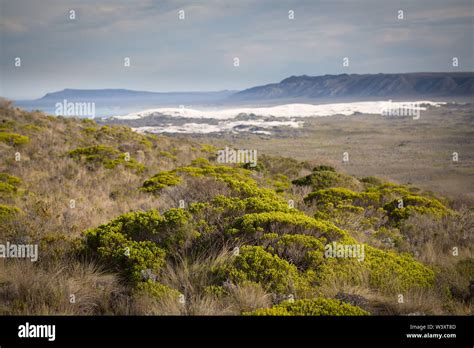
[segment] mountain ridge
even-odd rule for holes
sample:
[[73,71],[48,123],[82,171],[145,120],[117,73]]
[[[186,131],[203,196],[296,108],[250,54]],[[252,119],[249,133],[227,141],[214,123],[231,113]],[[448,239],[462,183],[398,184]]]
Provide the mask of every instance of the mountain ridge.
[[466,96],[474,93],[474,72],[438,72],[434,73],[423,72],[419,73],[387,74],[348,74],[311,76],[305,75],[288,77],[279,82],[254,87],[232,94],[230,98],[236,100],[263,100],[296,98],[319,99],[325,98],[384,97],[422,97]]
[[223,99],[252,99],[261,98],[268,99],[291,98],[311,98],[315,99],[333,97],[343,97],[420,96],[445,96],[474,94],[474,72],[416,72],[412,73],[343,74],[329,74],[313,76],[307,75],[293,75],[285,78],[278,82],[255,86],[240,91],[227,89],[212,91],[180,91],[160,92],[125,89],[121,88],[87,89],[66,88],[59,91],[49,92],[34,101],[44,101],[62,98],[112,98],[116,97],[135,98],[196,97],[213,100]]
[[66,88],[59,91],[47,93],[42,97],[35,100],[42,100],[62,98],[64,97],[75,98],[85,97],[92,98],[124,97],[135,98],[155,97],[178,96],[224,96],[237,91],[226,90],[214,91],[192,91],[164,92],[142,91],[115,88],[97,89],[78,89]]

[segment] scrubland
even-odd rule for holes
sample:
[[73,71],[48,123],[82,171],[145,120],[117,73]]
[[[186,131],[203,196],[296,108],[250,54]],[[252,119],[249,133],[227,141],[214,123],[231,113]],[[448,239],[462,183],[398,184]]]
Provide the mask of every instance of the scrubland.
[[[465,103],[449,104],[439,107],[429,107],[426,111],[422,111],[418,120],[408,117],[359,114],[351,116],[340,116],[305,118],[298,119],[305,122],[302,128],[294,129],[275,129],[270,136],[262,136],[246,133],[228,136],[194,136],[194,140],[212,144],[219,147],[229,145],[241,148],[257,149],[260,153],[290,157],[303,161],[308,160],[329,163],[341,172],[359,177],[375,176],[402,184],[411,184],[466,204],[474,205],[474,140],[474,103]],[[348,163],[342,163],[343,152],[348,152],[349,159]],[[458,162],[453,161],[453,152],[458,153]]]
[[[7,315],[25,314],[146,315],[345,315],[473,314],[474,284],[473,233],[474,225],[473,208],[466,200],[456,201],[408,184],[398,184],[369,175],[353,176],[336,169],[338,165],[317,156],[302,161],[259,152],[257,166],[216,164],[216,147],[180,138],[136,134],[126,127],[98,125],[90,120],[56,117],[12,108],[7,101],[0,108],[0,243],[39,244],[39,260],[1,258],[0,263],[0,313]],[[349,257],[326,257],[325,246],[333,242],[343,245],[364,245],[365,255],[363,262]]]

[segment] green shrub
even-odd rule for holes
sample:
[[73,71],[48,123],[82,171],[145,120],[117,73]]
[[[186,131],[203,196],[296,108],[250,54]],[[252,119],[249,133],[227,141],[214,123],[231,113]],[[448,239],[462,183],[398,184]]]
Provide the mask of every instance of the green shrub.
[[168,158],[173,160],[177,160],[177,157],[169,152],[165,151],[160,151],[159,153],[160,155]]
[[291,182],[288,177],[282,174],[279,174],[275,175],[274,179],[270,180],[271,185],[273,186],[276,192],[283,192],[291,187]]
[[179,185],[183,180],[177,175],[175,171],[164,171],[156,174],[152,177],[143,183],[142,190],[148,192],[152,192],[156,193],[166,187]]
[[[223,182],[232,190],[234,194],[238,195],[242,198],[247,197],[247,198],[254,197],[253,203],[249,200],[249,204],[254,204],[256,210],[268,209],[275,210],[271,208],[271,204],[278,204],[278,210],[287,209],[287,203],[274,190],[260,187],[255,180],[250,177],[252,172],[243,168],[220,165],[209,165],[207,160],[199,159],[195,162],[193,161],[194,166],[179,167],[174,170],[165,172],[161,172],[144,182],[142,189],[149,192],[159,192],[163,187],[178,185],[182,179],[178,174],[185,177],[190,176],[195,178],[206,177],[210,177],[214,178],[218,181]],[[264,209],[263,205],[267,206]]]
[[265,168],[263,164],[259,161],[255,164],[257,165],[253,165],[253,163],[246,163],[242,164],[242,168],[249,170],[252,170],[258,172],[264,172],[265,170]]
[[85,232],[85,244],[86,248],[96,254],[102,259],[108,263],[111,268],[123,273],[131,280],[137,282],[143,279],[143,272],[148,270],[156,275],[165,263],[165,251],[152,242],[148,241],[142,241],[138,242],[130,239],[125,235],[112,228],[108,229],[104,228],[97,228]]
[[345,281],[354,285],[360,285],[368,279],[368,285],[373,288],[389,293],[399,292],[414,288],[425,288],[434,286],[435,274],[433,270],[418,262],[409,254],[398,254],[393,251],[384,251],[365,244],[365,257],[363,262],[353,258],[326,258],[323,264],[318,268],[317,273],[319,280],[323,283],[327,281]]
[[18,189],[14,186],[10,184],[4,182],[0,182],[0,195],[1,193],[2,197],[11,196],[15,194],[17,190]]
[[0,122],[0,132],[6,131],[9,130],[13,130],[15,127],[15,122],[11,120],[1,119]]
[[314,299],[303,299],[292,302],[286,301],[267,309],[259,309],[255,311],[243,313],[245,315],[268,316],[354,316],[369,315],[369,313],[359,307],[348,304],[335,299],[319,298]]
[[209,285],[211,286],[206,286],[203,290],[204,294],[209,295],[215,296],[216,297],[220,297],[228,293],[226,288],[222,287],[224,286],[213,285]]
[[79,159],[83,157],[89,161],[95,161],[97,160],[102,162],[105,159],[107,159],[119,153],[119,151],[109,146],[101,145],[86,147],[82,148],[78,148],[74,150],[69,151],[68,153],[70,157]]
[[376,193],[380,198],[380,207],[389,202],[395,199],[401,198],[402,196],[411,194],[410,190],[404,186],[391,183],[384,183],[378,186],[372,186],[366,183],[366,192],[371,193]]
[[21,127],[22,130],[37,132],[44,130],[43,129],[43,128],[32,124],[27,124]]
[[139,145],[144,149],[150,149],[154,144],[150,141],[149,137],[139,134],[135,132],[130,128],[125,126],[111,125],[107,125],[97,129],[96,129],[94,134],[95,138],[101,142],[109,142],[113,141],[114,144],[124,144],[132,142]]
[[335,168],[331,166],[325,165],[320,165],[313,168],[313,172],[323,171],[327,171],[336,172]]
[[265,251],[262,247],[256,246],[245,246],[240,249],[240,252],[230,264],[223,266],[216,271],[221,280],[229,280],[234,283],[239,284],[250,281],[251,282],[259,283],[265,290],[283,294],[291,293],[291,290],[300,282],[297,268],[286,261],[281,259],[277,256]]
[[308,170],[312,167],[306,162],[299,162],[298,160],[291,158],[279,156],[271,156],[263,154],[261,155],[259,154],[258,162],[264,167],[263,173],[270,176],[283,175],[289,177],[294,178],[299,175],[302,170]]
[[326,238],[316,238],[310,235],[292,234],[286,234],[280,237],[276,235],[276,243],[271,244],[274,251],[278,256],[293,263],[300,269],[305,270],[310,267],[315,268],[324,261],[324,245],[326,242]]
[[217,152],[217,148],[215,146],[207,144],[201,144],[201,151],[206,152],[213,154]]
[[406,195],[401,198],[403,206],[399,208],[399,201],[398,199],[384,205],[384,209],[387,213],[392,224],[397,226],[402,221],[415,214],[429,214],[438,219],[449,214],[450,210],[441,203],[437,199],[424,197],[416,195]]
[[119,233],[127,238],[136,241],[152,241],[165,248],[169,248],[174,246],[178,246],[186,239],[187,225],[188,221],[191,217],[190,213],[182,209],[172,208],[165,212],[163,216],[157,211],[153,209],[146,212],[132,212],[124,214],[116,218],[107,224],[101,225],[95,229],[96,233],[103,234],[114,232]]
[[79,148],[68,152],[68,156],[76,160],[82,160],[93,165],[101,165],[109,169],[113,169],[122,164],[126,168],[133,169],[135,172],[140,173],[144,171],[145,167],[144,165],[139,163],[133,158],[127,158],[126,154],[119,151],[112,147],[104,145],[98,145],[94,146]]
[[18,186],[20,183],[21,185],[21,179],[18,178],[14,176],[10,175],[6,173],[0,173],[0,182],[6,183],[11,185],[14,186]]
[[368,176],[370,177],[365,177],[359,180],[363,183],[366,184],[367,187],[379,186],[383,185],[384,181],[380,179],[372,176]]
[[29,142],[29,137],[15,133],[1,132],[0,133],[0,142],[3,142],[11,146],[23,145]]
[[136,285],[136,293],[144,293],[158,300],[169,298],[175,298],[177,301],[180,295],[180,292],[165,285],[151,280],[140,282]]
[[14,176],[12,176],[6,173],[0,173],[0,194],[1,194],[6,197],[7,196],[11,196],[15,195],[18,191],[18,187],[21,183],[20,179]]
[[13,218],[18,214],[22,212],[21,209],[18,208],[13,206],[2,204],[0,204],[0,221],[4,222]]
[[297,179],[292,181],[293,184],[299,186],[311,186],[313,190],[317,190],[329,188],[334,187],[343,187],[351,189],[357,189],[359,185],[358,181],[354,178],[350,176],[339,173],[332,170],[319,170],[302,178]]
[[332,240],[340,238],[347,234],[330,222],[322,220],[318,220],[301,213],[269,212],[262,213],[256,213],[248,214],[236,219],[234,226],[237,229],[245,233],[254,233],[258,231],[273,232],[281,234],[285,233],[302,234],[310,234],[318,237],[323,235],[327,238]]
[[191,165],[197,167],[201,167],[210,166],[210,163],[208,159],[201,157],[199,157],[195,159],[191,162]]

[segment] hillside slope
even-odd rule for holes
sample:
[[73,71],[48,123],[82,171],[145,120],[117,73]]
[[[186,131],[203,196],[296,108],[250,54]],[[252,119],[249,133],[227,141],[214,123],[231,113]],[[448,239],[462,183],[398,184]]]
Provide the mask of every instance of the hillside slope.
[[140,135],[123,126],[100,126],[92,121],[50,116],[14,109],[5,101],[0,108],[0,220],[0,244],[38,244],[39,260],[0,258],[0,314],[53,314],[310,315],[335,315],[472,313],[472,297],[468,283],[474,279],[473,242],[473,214],[468,208],[454,210],[446,200],[422,192],[416,188],[387,183],[373,177],[356,178],[339,172],[327,165],[259,154],[257,166],[219,164],[216,160],[217,148],[160,136]]
[[231,96],[232,100],[265,100],[299,98],[311,99],[334,98],[385,98],[389,99],[405,97],[411,99],[415,98],[465,96],[472,96],[474,92],[474,73],[470,72],[463,73],[415,73],[393,74],[349,74],[314,76],[292,76],[279,82],[262,86],[258,86],[241,91]]

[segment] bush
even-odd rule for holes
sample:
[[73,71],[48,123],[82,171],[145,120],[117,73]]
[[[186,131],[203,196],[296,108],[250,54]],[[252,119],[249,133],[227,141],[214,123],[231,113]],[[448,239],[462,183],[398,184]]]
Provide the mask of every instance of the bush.
[[351,189],[356,189],[360,186],[358,181],[354,178],[350,176],[339,173],[332,170],[318,170],[307,176],[302,178],[297,179],[292,181],[293,184],[300,186],[311,186],[313,190],[317,190],[329,188],[334,187],[343,187]]
[[11,120],[1,119],[0,122],[0,132],[6,131],[9,130],[13,130],[15,127],[15,122]]
[[361,285],[365,282],[367,277],[368,286],[386,293],[391,293],[405,291],[414,288],[428,288],[434,285],[435,274],[434,271],[417,261],[409,254],[398,254],[392,251],[384,251],[365,245],[365,260],[360,262],[353,258],[326,258],[324,263],[318,269],[318,277],[321,282],[332,281],[344,281],[356,286]]
[[313,168],[313,172],[323,171],[327,171],[336,172],[335,168],[331,166],[325,165],[320,165]]
[[359,180],[363,183],[366,184],[367,187],[370,187],[383,185],[383,180],[380,179],[372,176],[368,176],[370,177],[365,177]]
[[310,267],[315,268],[324,261],[323,254],[324,256],[324,245],[326,242],[326,238],[316,238],[310,235],[294,234],[286,234],[280,237],[276,233],[273,238],[273,243],[270,244],[276,254],[283,259],[287,260],[296,265],[299,269],[304,270]]
[[21,183],[20,179],[14,176],[12,176],[6,173],[0,173],[0,194],[1,194],[6,197],[7,196],[11,196],[15,195],[18,191],[18,187]]
[[157,274],[165,262],[165,251],[152,242],[148,241],[142,241],[138,242],[130,240],[127,236],[113,229],[99,228],[86,231],[85,236],[85,245],[87,249],[91,251],[102,259],[113,269],[117,271],[122,272],[131,280],[137,282],[143,279],[143,272],[147,271],[152,273]]
[[172,160],[177,160],[177,157],[169,152],[165,151],[160,151],[160,155],[168,158]]
[[12,176],[6,173],[0,173],[0,182],[6,183],[13,186],[18,186],[20,183],[21,185],[21,179],[18,178],[14,176]]
[[404,220],[416,214],[431,214],[435,219],[439,219],[444,216],[448,215],[451,212],[440,202],[433,198],[429,198],[416,195],[406,195],[401,198],[404,207],[398,208],[399,201],[398,199],[384,205],[384,210],[386,211],[391,223],[397,227],[403,219]]
[[109,169],[113,169],[120,165],[124,166],[126,168],[133,169],[135,172],[140,173],[144,171],[145,167],[144,165],[139,163],[133,158],[127,158],[126,154],[119,151],[112,147],[104,145],[98,145],[94,146],[79,148],[68,152],[68,156],[76,160],[82,160],[89,164],[96,165],[101,165]]
[[207,144],[202,144],[201,147],[201,151],[211,153],[211,154],[215,154],[216,153],[218,149],[215,146]]
[[254,233],[258,231],[272,232],[276,232],[280,234],[286,233],[301,234],[310,234],[318,237],[320,236],[324,236],[332,240],[340,238],[346,235],[346,233],[338,228],[330,222],[322,220],[318,220],[301,213],[269,212],[265,212],[259,213],[248,214],[236,219],[234,226],[237,229],[245,233]]
[[168,249],[172,247],[176,247],[183,243],[186,237],[187,228],[187,223],[191,216],[190,213],[182,209],[173,208],[165,212],[163,216],[155,209],[145,212],[132,212],[124,214],[116,218],[107,224],[99,226],[94,230],[96,234],[118,233],[134,241],[152,241],[164,248]]
[[156,193],[166,187],[179,185],[182,181],[180,177],[176,173],[175,171],[163,171],[165,172],[160,172],[156,174],[152,177],[144,182],[141,189],[147,192],[152,192]]
[[137,133],[133,131],[128,127],[124,126],[112,125],[105,125],[93,131],[90,126],[87,132],[93,133],[95,139],[103,143],[106,142],[111,142],[115,144],[122,144],[133,143],[143,149],[147,149],[152,147],[153,143],[150,141],[150,137],[145,136]]
[[304,299],[291,302],[287,301],[267,309],[259,309],[255,311],[243,313],[245,315],[268,316],[354,316],[369,315],[369,313],[359,307],[348,304],[335,299],[319,298],[314,299]]
[[293,178],[297,177],[303,171],[310,171],[311,166],[306,162],[299,162],[298,160],[291,158],[279,156],[271,156],[263,154],[261,156],[259,153],[258,163],[261,163],[264,168],[263,174],[264,173],[270,176],[282,175]]
[[177,301],[180,295],[180,292],[165,285],[151,280],[146,280],[148,281],[139,282],[136,287],[136,293],[141,294],[147,294],[155,299],[160,300],[168,298],[173,298]]
[[29,142],[29,137],[21,135],[16,133],[0,132],[0,142],[3,142],[11,146],[23,145]]
[[13,218],[18,214],[22,212],[21,211],[19,208],[12,206],[1,204],[0,205],[0,221],[4,222]]
[[297,270],[295,266],[282,259],[277,256],[267,252],[262,247],[256,246],[245,246],[240,249],[240,254],[229,264],[217,269],[218,276],[222,281],[229,280],[234,283],[241,284],[248,282],[258,283],[266,290],[281,294],[288,294],[299,282]]

